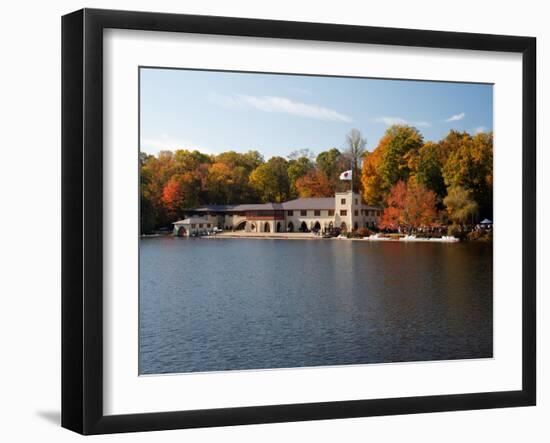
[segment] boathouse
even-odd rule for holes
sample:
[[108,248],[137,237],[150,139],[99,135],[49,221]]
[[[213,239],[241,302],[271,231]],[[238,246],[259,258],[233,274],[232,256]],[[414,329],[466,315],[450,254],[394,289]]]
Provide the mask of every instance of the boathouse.
[[188,218],[174,223],[174,234],[182,236],[191,235],[195,232],[217,228],[225,230],[243,230],[247,232],[265,233],[278,232],[303,232],[318,231],[325,232],[333,228],[339,228],[343,231],[355,230],[362,227],[369,228],[376,226],[383,208],[367,205],[362,199],[360,195],[351,191],[336,193],[334,197],[320,198],[301,198],[279,203],[224,205],[210,205],[189,209],[184,212]]

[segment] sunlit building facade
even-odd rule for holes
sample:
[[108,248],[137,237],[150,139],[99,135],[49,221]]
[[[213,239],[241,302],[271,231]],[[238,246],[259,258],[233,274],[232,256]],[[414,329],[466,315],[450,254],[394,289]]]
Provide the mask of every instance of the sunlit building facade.
[[285,232],[308,232],[313,231],[326,232],[334,228],[339,228],[344,231],[355,230],[361,228],[371,228],[377,225],[382,209],[378,207],[368,205],[362,200],[360,195],[351,191],[336,193],[334,197],[320,198],[301,198],[279,203],[224,205],[211,205],[190,209],[186,213],[186,218],[173,223],[174,227],[174,234],[181,236],[191,235],[201,229],[207,230],[216,228],[226,230],[260,233]]

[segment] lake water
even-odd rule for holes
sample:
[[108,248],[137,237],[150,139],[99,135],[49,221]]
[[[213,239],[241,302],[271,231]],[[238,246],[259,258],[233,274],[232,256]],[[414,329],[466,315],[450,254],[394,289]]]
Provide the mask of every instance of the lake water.
[[146,374],[295,367],[457,359],[489,358],[493,353],[492,245],[481,243],[444,244],[436,243],[366,242],[334,240],[184,239],[171,237],[140,239],[140,374]]

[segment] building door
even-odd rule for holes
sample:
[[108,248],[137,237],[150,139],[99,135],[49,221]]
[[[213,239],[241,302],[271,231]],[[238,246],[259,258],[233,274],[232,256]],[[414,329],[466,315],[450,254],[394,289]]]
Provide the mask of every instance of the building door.
[[308,230],[307,225],[305,221],[303,221],[300,226],[300,231],[303,232],[308,232]]
[[281,232],[282,228],[281,223],[279,222],[277,222],[276,229],[277,232]]
[[288,232],[293,232],[294,228],[294,226],[292,222],[289,222],[288,225]]
[[347,226],[345,222],[342,222],[340,227],[342,232],[347,232]]
[[268,232],[269,234],[270,230],[270,225],[267,221],[264,225],[264,232]]
[[180,237],[186,236],[186,229],[182,226],[178,229],[177,234],[177,236]]
[[320,231],[321,227],[320,223],[317,221],[313,227],[313,231],[316,232]]

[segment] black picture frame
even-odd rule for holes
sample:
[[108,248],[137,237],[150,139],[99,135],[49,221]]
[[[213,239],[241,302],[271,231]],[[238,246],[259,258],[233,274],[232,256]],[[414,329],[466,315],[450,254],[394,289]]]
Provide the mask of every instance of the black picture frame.
[[[82,434],[95,434],[340,418],[525,406],[536,405],[536,38],[402,29],[207,16],[83,9],[64,16],[62,20],[62,426]],[[516,391],[492,392],[298,404],[291,404],[122,415],[103,415],[103,307],[102,290],[103,246],[103,147],[103,88],[103,30],[108,28],[324,41],[507,52],[522,54],[523,75],[522,120],[522,197],[522,264],[522,389]]]

